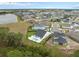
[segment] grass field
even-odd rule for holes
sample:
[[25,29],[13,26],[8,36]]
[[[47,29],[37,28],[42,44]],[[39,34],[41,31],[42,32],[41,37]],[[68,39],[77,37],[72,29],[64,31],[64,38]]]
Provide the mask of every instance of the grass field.
[[0,27],[8,27],[9,28],[11,32],[19,32],[24,34],[27,30],[29,26],[29,23],[27,22],[18,22],[16,23],[4,24],[0,24]]

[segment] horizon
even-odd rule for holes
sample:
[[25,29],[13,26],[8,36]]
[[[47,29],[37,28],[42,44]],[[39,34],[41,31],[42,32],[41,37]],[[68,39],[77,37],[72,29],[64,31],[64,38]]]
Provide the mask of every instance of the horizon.
[[0,2],[0,9],[79,9],[79,2]]

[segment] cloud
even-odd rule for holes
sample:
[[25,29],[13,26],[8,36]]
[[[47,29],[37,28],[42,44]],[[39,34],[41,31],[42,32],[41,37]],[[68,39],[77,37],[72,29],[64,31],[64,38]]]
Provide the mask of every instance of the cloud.
[[0,2],[0,5],[8,5],[10,3],[8,2]]
[[79,4],[76,4],[72,6],[72,8],[77,9],[79,9]]
[[21,2],[22,3],[18,2],[0,2],[0,5],[9,5],[20,6],[32,6],[33,4],[29,2],[25,3]]

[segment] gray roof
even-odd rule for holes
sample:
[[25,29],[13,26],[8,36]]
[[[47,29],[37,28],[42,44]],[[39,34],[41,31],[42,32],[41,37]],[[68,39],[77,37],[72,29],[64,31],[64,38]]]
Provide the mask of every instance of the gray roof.
[[54,36],[57,37],[65,36],[64,35],[64,33],[54,32]]
[[64,22],[69,22],[69,19],[63,19]]
[[45,25],[43,24],[34,24],[35,27],[45,27]]
[[67,43],[66,39],[62,37],[58,37],[58,39],[55,39],[56,42],[64,44],[65,43]]
[[58,32],[54,32],[55,33],[53,35],[58,38],[53,40],[56,40],[54,41],[62,44],[64,43],[67,43],[66,39],[62,37],[66,36],[62,33]]
[[79,22],[72,22],[72,25],[76,24],[79,25]]
[[37,36],[41,38],[43,38],[43,37],[46,33],[46,31],[42,30],[37,30],[36,35]]

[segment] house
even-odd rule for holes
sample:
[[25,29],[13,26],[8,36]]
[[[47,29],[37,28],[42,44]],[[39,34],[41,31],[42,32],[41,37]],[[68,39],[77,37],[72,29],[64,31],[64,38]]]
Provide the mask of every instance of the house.
[[60,27],[59,23],[57,22],[55,22],[51,24],[51,30],[50,28],[51,32],[58,31],[59,31]]
[[72,31],[76,31],[74,32],[79,31],[79,23],[77,22],[72,22],[71,26],[74,30]]
[[77,22],[72,22],[72,26],[76,27],[79,26],[79,23]]
[[76,16],[74,20],[75,22],[79,22],[79,16]]
[[59,38],[54,39],[54,42],[55,44],[64,45],[67,43],[66,39],[62,37],[57,37]]
[[50,32],[47,32],[43,30],[37,30],[36,34],[31,36],[32,37],[28,37],[28,39],[38,43],[40,43],[40,42],[51,34]]
[[44,30],[49,26],[47,26],[43,24],[34,24],[32,28],[34,30]]
[[61,28],[63,33],[65,33],[71,31],[72,28],[70,23],[66,22],[67,23],[62,23],[60,24],[60,28]]
[[63,19],[63,17],[61,22],[63,23],[67,23],[71,24],[73,20],[71,18],[67,18]]
[[67,42],[65,38],[63,37],[66,36],[62,33],[56,32],[53,33],[54,39],[53,38],[54,44],[65,45]]
[[71,24],[69,23],[61,23],[62,30],[64,33],[72,31],[76,31],[74,32],[79,31],[79,23],[77,22],[72,22]]
[[63,22],[69,22],[69,19],[63,19]]

